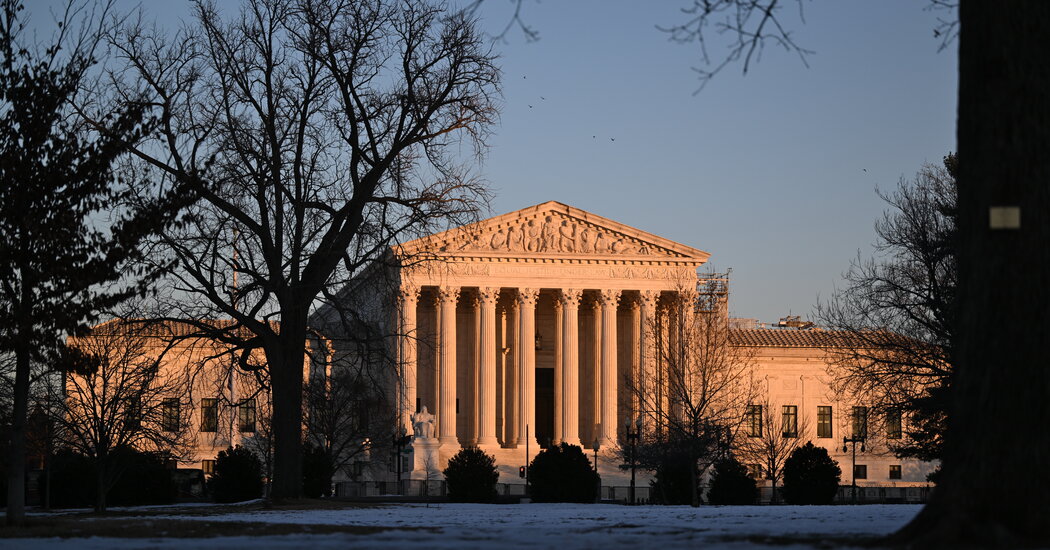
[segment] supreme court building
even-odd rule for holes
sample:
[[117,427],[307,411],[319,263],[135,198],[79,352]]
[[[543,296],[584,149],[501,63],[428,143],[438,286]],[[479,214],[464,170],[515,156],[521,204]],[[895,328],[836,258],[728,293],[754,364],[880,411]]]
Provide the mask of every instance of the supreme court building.
[[[394,252],[407,259],[396,272],[396,295],[378,301],[396,307],[388,314],[395,326],[399,370],[395,417],[406,434],[415,434],[416,461],[409,460],[406,477],[421,479],[419,452],[429,440],[440,469],[462,446],[475,445],[496,457],[503,482],[517,482],[517,469],[546,445],[564,442],[585,447],[590,455],[598,445],[603,483],[625,476],[610,452],[625,443],[624,424],[640,413],[635,390],[658,375],[659,361],[654,355],[655,318],[674,323],[675,316],[688,315],[700,289],[718,287],[719,281],[704,281],[697,273],[710,254],[570,206],[552,201],[405,243]],[[733,343],[755,349],[756,373],[768,387],[767,406],[815,417],[803,437],[825,446],[843,467],[843,483],[850,482],[849,461],[836,441],[855,427],[856,403],[840,403],[831,391],[820,332],[745,326],[733,330]],[[919,463],[902,466],[889,452],[861,457],[878,473],[869,479],[921,483],[930,468]],[[420,418],[432,438],[422,438]],[[718,303],[724,316],[724,294]]]

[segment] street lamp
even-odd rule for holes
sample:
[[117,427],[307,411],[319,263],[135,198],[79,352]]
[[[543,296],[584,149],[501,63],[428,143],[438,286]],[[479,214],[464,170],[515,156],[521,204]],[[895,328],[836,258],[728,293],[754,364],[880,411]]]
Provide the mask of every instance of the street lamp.
[[852,465],[853,467],[851,476],[852,482],[852,497],[853,505],[857,503],[856,465],[857,442],[861,444],[861,452],[865,452],[865,443],[866,437],[862,435],[855,435],[851,437],[843,437],[843,452],[848,452],[848,444],[852,444]]
[[402,496],[402,482],[404,455],[409,451],[406,448],[413,438],[407,434],[403,426],[393,437],[397,452],[395,458],[396,462],[397,482],[397,494]]
[[[625,419],[625,435],[630,445],[630,465],[631,471],[630,492],[629,497],[631,506],[636,504],[636,447],[639,440],[642,426],[642,421],[641,417],[637,417],[633,423],[630,418]],[[632,426],[635,428],[632,432]]]

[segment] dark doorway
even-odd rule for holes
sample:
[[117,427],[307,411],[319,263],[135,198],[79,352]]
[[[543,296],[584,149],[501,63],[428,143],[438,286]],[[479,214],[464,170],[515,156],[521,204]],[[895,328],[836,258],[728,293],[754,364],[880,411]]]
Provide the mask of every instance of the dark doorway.
[[536,378],[535,401],[536,405],[536,422],[535,435],[541,447],[545,449],[549,447],[554,436],[554,369],[548,368],[536,368]]

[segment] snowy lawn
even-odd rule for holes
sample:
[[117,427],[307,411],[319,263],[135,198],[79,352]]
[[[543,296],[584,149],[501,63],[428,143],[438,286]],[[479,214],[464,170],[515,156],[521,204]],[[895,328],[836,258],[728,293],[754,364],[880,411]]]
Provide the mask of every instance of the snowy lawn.
[[[3,548],[224,548],[309,548],[316,550],[331,548],[488,548],[678,548],[687,547],[724,548],[805,548],[860,545],[900,528],[920,510],[919,505],[799,506],[688,507],[548,504],[492,505],[464,504],[401,504],[333,509],[287,510],[257,510],[213,509],[207,515],[150,508],[147,514],[104,518],[136,529],[139,538],[120,537],[0,539]],[[185,535],[193,536],[192,524],[207,521],[211,532],[220,535],[214,538],[178,538],[178,525],[186,525]],[[222,536],[223,528],[215,522],[227,522],[235,536]],[[165,530],[149,537],[153,523]],[[288,530],[309,531],[290,534],[271,534]],[[242,535],[257,529],[258,536]]]

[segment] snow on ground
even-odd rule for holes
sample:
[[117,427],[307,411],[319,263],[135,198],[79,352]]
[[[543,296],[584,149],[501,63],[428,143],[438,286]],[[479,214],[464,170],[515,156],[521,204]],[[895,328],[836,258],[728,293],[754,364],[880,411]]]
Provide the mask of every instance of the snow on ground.
[[[278,548],[397,548],[412,546],[426,548],[589,548],[606,550],[614,548],[677,548],[703,546],[707,548],[811,548],[823,539],[890,534],[911,519],[922,507],[917,505],[691,507],[551,504],[490,505],[446,504],[404,504],[332,510],[268,511],[232,512],[207,516],[151,515],[149,519],[175,519],[279,523],[305,525],[368,526],[389,527],[393,529],[366,535],[342,534],[301,534],[265,537],[222,537],[207,539],[150,538],[146,539],[89,538],[71,539],[10,539],[2,541],[5,548],[165,549],[186,548],[249,548],[255,550]],[[762,545],[761,537],[788,537],[769,542],[770,546]],[[127,521],[141,521],[146,518],[129,517]]]

